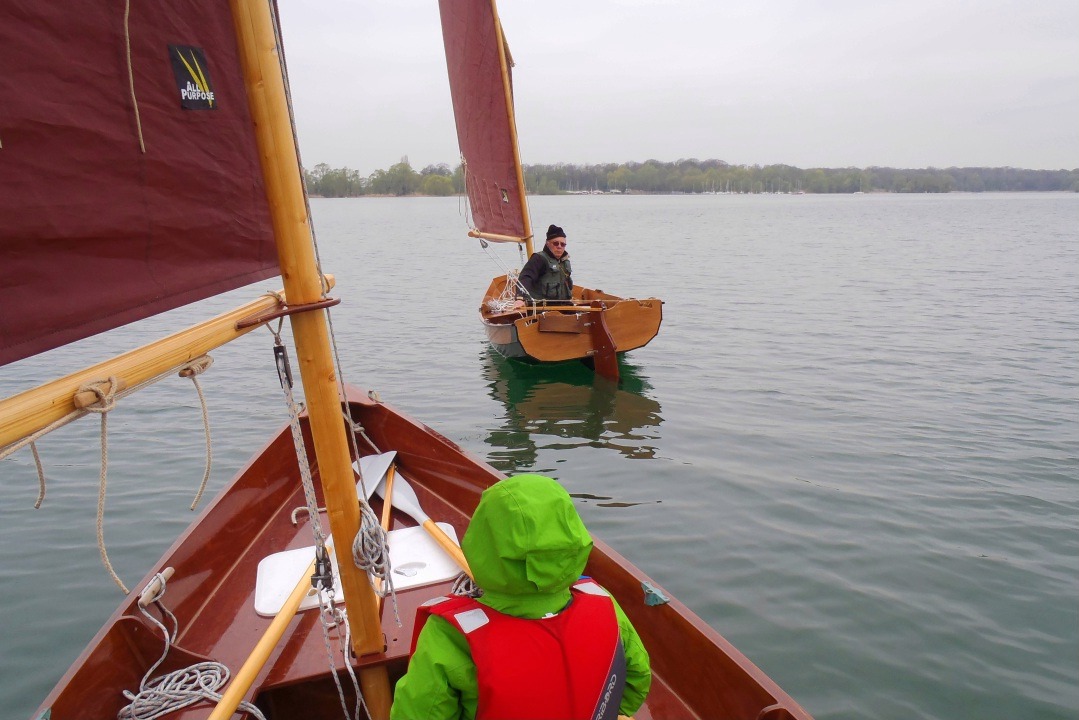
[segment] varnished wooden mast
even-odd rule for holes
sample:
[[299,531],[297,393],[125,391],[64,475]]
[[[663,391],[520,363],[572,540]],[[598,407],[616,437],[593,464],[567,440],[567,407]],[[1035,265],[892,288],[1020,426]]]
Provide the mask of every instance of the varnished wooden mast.
[[507,111],[507,121],[509,126],[519,193],[519,199],[525,236],[524,240],[527,257],[531,257],[534,251],[532,227],[527,203],[526,192],[520,155],[514,108],[512,87],[511,83],[505,42],[495,0],[491,0],[492,17],[494,22]]
[[[300,304],[318,301],[323,291],[317,267],[286,92],[269,0],[231,0],[245,79],[268,196],[282,275],[290,302]],[[290,316],[321,480],[333,536],[339,540],[335,545],[354,650],[359,655],[384,651],[377,599],[365,573],[356,568],[351,557],[351,539],[357,534],[361,518],[324,311],[313,311]],[[367,706],[375,720],[387,719],[391,698],[385,665],[361,670],[360,678]]]

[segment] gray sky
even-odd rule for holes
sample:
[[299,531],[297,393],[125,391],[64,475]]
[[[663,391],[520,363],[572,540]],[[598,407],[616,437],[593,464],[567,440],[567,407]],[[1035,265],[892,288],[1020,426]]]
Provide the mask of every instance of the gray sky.
[[[1054,169],[1079,167],[1079,0],[906,0],[899,2],[836,0],[502,0],[499,10],[515,61],[514,84],[523,163],[587,163],[716,158],[734,164],[789,164],[800,167],[888,166],[893,167],[1005,166]],[[279,0],[304,163],[353,167],[364,175],[408,157],[414,168],[459,161],[436,0]]]

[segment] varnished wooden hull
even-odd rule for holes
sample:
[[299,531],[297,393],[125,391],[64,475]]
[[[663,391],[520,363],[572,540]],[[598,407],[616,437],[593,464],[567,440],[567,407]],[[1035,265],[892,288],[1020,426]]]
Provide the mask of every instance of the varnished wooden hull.
[[[554,305],[505,313],[491,312],[487,307],[487,299],[500,297],[505,284],[505,277],[495,277],[485,294],[480,313],[489,342],[502,355],[513,358],[526,358],[540,362],[554,362],[591,359],[596,353],[595,339],[590,327],[595,318],[596,312],[560,308]],[[647,345],[658,333],[662,320],[662,301],[656,298],[628,299],[579,286],[574,288],[574,304],[578,309],[598,302],[603,304],[603,318],[617,353],[624,353]]]
[[[254,458],[178,540],[140,584],[140,589],[156,571],[170,565],[176,570],[163,601],[177,616],[182,630],[161,673],[207,658],[224,663],[235,672],[271,621],[253,612],[254,577],[258,561],[269,554],[312,544],[308,525],[292,525],[291,510],[304,504],[289,432],[286,427]],[[586,570],[614,594],[638,630],[651,657],[655,678],[651,694],[635,719],[728,718],[732,720],[808,720],[809,716],[784,692],[731,645],[677,600],[651,607],[645,603],[642,582],[653,582],[598,539]],[[451,523],[461,537],[484,489],[503,476],[436,432],[350,388],[350,410],[379,451],[396,450],[399,471],[412,482],[426,511],[435,519]],[[159,657],[162,645],[158,633],[137,611],[134,592],[106,623],[33,717],[51,709],[51,720],[113,717],[125,702],[122,690],[137,690],[142,675]],[[317,610],[308,610],[295,619],[249,695],[271,720],[340,716],[338,694],[329,674]],[[398,599],[403,627],[397,628],[392,611],[383,610],[384,653],[361,658],[356,666],[385,665],[393,682],[405,672],[416,607],[427,599],[449,592],[449,582],[399,592]],[[211,706],[204,703],[167,716],[171,718],[206,718]],[[405,516],[394,514],[395,528],[415,524]],[[377,450],[360,437],[361,454]]]

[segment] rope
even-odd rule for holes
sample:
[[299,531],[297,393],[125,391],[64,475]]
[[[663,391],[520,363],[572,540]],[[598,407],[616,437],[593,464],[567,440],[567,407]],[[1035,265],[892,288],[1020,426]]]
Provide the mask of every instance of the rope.
[[300,473],[301,482],[312,528],[316,549],[325,547],[325,536],[323,532],[309,463],[299,419],[299,409],[292,392],[291,371],[289,367],[287,353],[280,335],[283,318],[276,331],[268,327],[274,338],[274,353],[280,381],[289,415],[289,424]]
[[535,300],[524,286],[518,279],[518,271],[511,270],[507,272],[506,281],[500,294],[497,298],[491,298],[486,301],[486,305],[489,310],[496,313],[512,311],[516,306],[516,292],[513,290],[518,286],[534,305]]
[[[96,524],[96,533],[99,552],[104,566],[112,579],[126,595],[130,592],[111,564],[104,541],[104,512],[107,483],[108,451],[107,442],[108,435],[107,424],[108,413],[116,407],[117,401],[155,383],[170,374],[171,370],[146,380],[131,388],[119,390],[117,378],[113,376],[105,380],[86,383],[78,388],[77,393],[92,392],[97,398],[93,404],[74,411],[31,434],[17,442],[0,449],[0,461],[29,444],[33,454],[39,482],[39,493],[34,505],[35,509],[40,509],[46,494],[46,479],[36,440],[90,413],[101,415],[101,459]],[[208,356],[203,356],[180,366],[179,374],[192,378],[200,399],[207,442],[207,463],[202,483],[191,507],[195,507],[204,491],[209,475],[212,459],[207,404],[201,388],[195,377],[210,367],[214,361]]]
[[103,563],[110,576],[126,596],[130,591],[116,573],[108,556],[104,540],[104,513],[107,479],[108,454],[107,449],[107,424],[108,414],[115,406],[115,397],[117,381],[116,377],[110,377],[108,380],[84,384],[79,388],[79,392],[92,392],[97,398],[94,405],[90,405],[85,408],[87,412],[101,414],[101,463],[97,509],[96,528],[98,548]]
[[[337,689],[342,710],[346,718],[350,717],[345,692],[336,668],[336,661],[329,631],[330,627],[336,627],[338,631],[338,641],[341,646],[345,665],[351,678],[355,695],[357,699],[355,710],[351,717],[359,720],[361,707],[369,720],[371,716],[367,707],[349,656],[350,642],[350,633],[347,617],[347,611],[336,609],[333,600],[333,592],[331,588],[327,593],[319,593],[321,627],[331,676]],[[342,624],[345,628],[343,638],[341,628]]]
[[190,506],[190,510],[194,511],[201,499],[207,485],[211,470],[212,462],[212,446],[207,404],[203,391],[197,377],[212,366],[213,360],[211,356],[205,355],[190,363],[178,373],[182,377],[189,377],[195,386],[200,402],[206,442],[206,458],[204,474],[195,498]]
[[451,589],[451,594],[461,596],[465,596],[473,598],[477,598],[483,596],[483,591],[468,574],[461,572],[455,579]]
[[[84,408],[75,410],[31,434],[0,449],[0,461],[6,458],[30,444],[35,457],[38,472],[39,486],[39,495],[35,508],[39,507],[45,495],[45,475],[36,446],[36,440],[89,414],[91,410]],[[164,372],[157,376],[150,378],[135,386],[120,390],[115,390],[113,396],[116,401],[121,400],[163,379],[179,368],[179,372],[210,357],[203,357]]]
[[361,525],[352,545],[352,556],[356,567],[367,572],[369,577],[381,580],[381,584],[375,583],[376,593],[381,598],[392,597],[395,616],[398,627],[402,625],[398,612],[388,548],[386,542],[386,531],[381,527],[379,519],[373,512],[367,503],[361,503]]
[[[500,258],[489,250],[489,243],[485,240],[481,238],[479,240],[481,248],[484,252],[507,276],[507,283],[503,291],[503,297],[508,293],[510,287],[516,287],[520,289],[528,299],[534,303],[535,300],[524,285],[519,281],[519,271],[508,267]],[[519,255],[523,265],[525,261],[523,245],[518,244]]]
[[34,509],[39,509],[46,495],[46,487],[44,471],[36,443],[31,443],[31,448],[37,470],[39,482],[39,494],[34,505]]
[[[221,663],[209,661],[199,663],[168,673],[150,681],[150,676],[165,660],[178,634],[179,626],[176,616],[160,602],[166,588],[166,578],[159,572],[150,581],[159,583],[158,589],[151,601],[161,610],[163,616],[171,620],[174,630],[170,633],[165,624],[154,617],[140,604],[140,610],[147,619],[161,630],[165,644],[162,656],[144,673],[138,694],[125,690],[122,694],[131,702],[120,710],[117,716],[118,720],[153,720],[204,700],[216,703],[223,697],[217,691],[229,681],[230,670]],[[244,701],[239,704],[239,709],[260,720],[267,720],[259,709],[250,702]]]
[[[368,535],[366,539],[361,539],[365,534],[364,527],[368,517],[375,517],[367,501],[366,485],[361,473],[360,482],[364,492],[359,501],[363,521],[354,543],[354,559],[361,570],[380,564],[384,565],[384,569],[367,572],[384,578],[393,602],[395,617],[398,613],[396,598],[389,575],[389,557],[384,534],[376,517],[374,523],[379,532],[377,536]],[[350,430],[348,437],[353,458],[360,458],[360,453],[356,438],[358,434],[364,437],[371,446],[377,448],[367,435],[363,427],[352,418],[346,402],[345,376],[336,337],[332,314],[327,308],[326,316],[334,362],[339,398],[342,405],[342,415]],[[323,272],[317,236],[313,223],[309,197],[301,159],[301,183],[316,262],[322,286],[322,298],[328,294],[328,282]],[[278,56],[284,84],[291,128],[298,159],[300,159],[298,137],[291,98],[291,92],[284,52],[279,52]],[[321,528],[319,524],[319,512],[312,485],[308,496],[309,474],[303,482],[308,511],[316,537],[316,547],[321,547]],[[276,5],[272,2],[270,6],[274,19],[275,38],[278,48],[282,46]],[[363,548],[361,553],[363,565],[356,558],[356,546]],[[304,452],[301,461],[301,475],[303,478],[303,467],[308,463]],[[280,343],[280,336],[275,332],[275,342]],[[296,510],[293,510],[293,522],[296,522]],[[300,445],[296,445],[298,454],[300,454]],[[287,392],[291,399],[291,389]]]
[[130,4],[130,0],[126,0],[125,4],[124,21],[125,48],[128,70],[130,92],[133,105],[140,148],[143,154],[147,153],[142,131],[141,120],[134,85],[129,25]]
[[[275,38],[286,98],[294,144],[296,150],[301,183],[316,263],[322,287],[322,296],[326,297],[330,285],[323,272],[317,239],[313,223],[307,186],[299,151],[299,145],[287,66],[284,54],[276,3],[272,1],[269,5],[273,20]],[[290,422],[292,426],[308,510],[316,540],[316,548],[324,547],[321,537],[321,525],[306,455],[302,445],[302,437],[297,434],[299,427],[297,418],[294,423],[295,405],[290,387],[285,391],[290,405]],[[342,412],[352,432],[348,433],[354,458],[360,457],[356,439],[356,422],[352,419],[345,402],[344,375],[336,341],[331,313],[327,310],[326,315],[337,375],[339,397],[342,402]],[[349,716],[343,688],[337,674],[330,643],[327,623],[324,614],[321,622],[331,670],[345,716]],[[350,642],[346,634],[344,648],[345,664],[352,679],[358,701],[354,717],[359,718],[360,707],[370,717],[349,657]],[[373,516],[365,496],[360,499],[360,508]],[[328,591],[332,605],[332,581]],[[275,332],[275,341],[280,345],[280,335]],[[382,546],[383,552],[388,556],[383,537]],[[360,427],[360,432],[370,441]],[[320,593],[320,605],[324,593]],[[394,603],[396,614],[396,597]]]

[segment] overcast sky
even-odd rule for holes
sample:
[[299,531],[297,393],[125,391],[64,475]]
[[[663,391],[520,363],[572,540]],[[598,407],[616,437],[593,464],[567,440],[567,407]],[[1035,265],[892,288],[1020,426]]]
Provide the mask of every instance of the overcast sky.
[[[900,2],[833,0],[503,0],[498,8],[515,61],[514,84],[523,163],[588,163],[715,158],[734,164],[789,164],[799,167],[898,167],[1005,166],[1052,169],[1079,168],[1079,0],[904,0]],[[454,167],[459,160],[436,0],[279,0],[304,163],[351,167],[365,175],[407,157],[415,169],[442,162]]]

